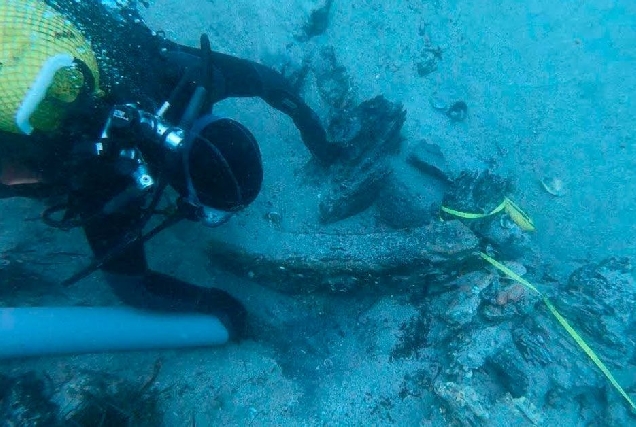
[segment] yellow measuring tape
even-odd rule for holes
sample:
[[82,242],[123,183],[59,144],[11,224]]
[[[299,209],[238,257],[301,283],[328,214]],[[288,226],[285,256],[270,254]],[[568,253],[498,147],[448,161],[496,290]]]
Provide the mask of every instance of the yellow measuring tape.
[[460,218],[469,219],[479,219],[494,215],[504,210],[519,227],[524,231],[535,231],[535,227],[533,222],[530,217],[517,206],[513,201],[506,197],[497,207],[490,212],[486,213],[470,213],[454,210],[444,206],[441,207],[441,210],[446,213]]
[[537,288],[507,267],[501,263],[484,253],[480,253],[481,257],[507,276],[511,279],[516,281],[535,293],[539,295],[549,310],[561,325],[602,372],[614,387],[625,399],[634,411],[636,411],[636,406],[605,365],[583,339],[557,310],[547,297],[540,292]]
[[[484,253],[480,253],[481,258],[485,260],[508,277],[524,286],[528,289],[540,296],[546,306],[559,323],[574,340],[577,344],[601,371],[614,387],[628,403],[633,411],[636,411],[636,406],[632,400],[617,381],[606,366],[578,333],[556,309],[549,299],[544,295],[533,285],[501,263]],[[459,211],[442,206],[441,210],[447,214],[466,219],[479,219],[494,215],[504,210],[518,226],[524,231],[535,231],[534,224],[530,217],[524,212],[511,200],[506,197],[496,208],[487,213],[469,213]]]

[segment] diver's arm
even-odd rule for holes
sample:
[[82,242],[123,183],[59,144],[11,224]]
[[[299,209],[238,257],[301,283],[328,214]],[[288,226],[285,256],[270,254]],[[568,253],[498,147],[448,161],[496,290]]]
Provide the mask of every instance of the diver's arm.
[[[170,276],[152,271],[148,267],[143,243],[135,242],[102,266],[106,279],[116,296],[125,304],[137,309],[166,313],[201,313],[215,316],[223,323],[232,339],[239,338],[244,334],[246,311],[240,302],[227,293],[219,289],[199,287]],[[137,217],[131,213],[109,216],[98,222],[85,226],[84,230],[96,257],[102,257],[119,244],[135,224]]]
[[[243,96],[258,96],[270,105],[291,117],[300,132],[303,141],[311,153],[322,163],[326,165],[332,164],[340,156],[340,147],[327,139],[326,132],[317,115],[294,90],[287,79],[280,73],[264,65],[218,53],[213,53],[214,64],[225,77],[225,97],[240,96],[235,94],[241,92],[242,80],[252,80],[252,85],[247,86],[257,89],[251,94]],[[240,73],[245,73],[242,78],[235,78]]]
[[[212,51],[212,59],[214,90],[212,97],[212,103],[231,97],[260,97],[270,105],[290,116],[299,130],[304,143],[312,154],[324,165],[331,165],[340,155],[339,145],[327,140],[326,132],[317,115],[304,101],[291,86],[284,76],[271,68],[255,62]],[[195,68],[200,72],[201,67],[200,62],[199,50],[179,45],[167,41],[162,57],[183,73],[186,67]]]
[[[225,326],[232,338],[240,337],[244,331],[246,312],[241,303],[225,292],[218,289],[200,287],[160,273],[150,270],[147,263],[144,243],[137,241],[128,246],[102,266],[106,279],[116,295],[126,305],[139,309],[168,313],[202,313],[216,316]],[[85,234],[96,258],[104,257],[125,240],[139,232],[139,221],[142,214],[140,206],[130,206],[124,212],[103,216],[96,220],[88,221],[84,227]]]
[[231,340],[243,337],[246,325],[246,310],[240,302],[226,292],[215,288],[206,288],[194,285],[165,274],[148,270],[142,275],[126,275],[106,273],[105,277],[117,297],[127,305],[139,309],[162,313],[201,313],[217,317],[227,329]]
[[234,57],[213,51],[212,56],[215,73],[222,77],[223,85],[223,91],[217,94],[218,99],[223,99],[231,97],[260,97],[270,105],[291,117],[300,132],[303,141],[311,153],[324,165],[330,165],[340,156],[339,146],[327,140],[326,132],[317,115],[296,92],[284,76],[278,72],[264,65],[251,61]]

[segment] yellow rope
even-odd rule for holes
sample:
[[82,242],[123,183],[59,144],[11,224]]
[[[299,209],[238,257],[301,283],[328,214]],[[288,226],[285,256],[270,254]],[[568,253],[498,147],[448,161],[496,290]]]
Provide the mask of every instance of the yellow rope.
[[504,265],[486,254],[480,253],[481,257],[507,276],[511,279],[516,281],[532,291],[539,295],[549,310],[561,325],[602,372],[614,387],[624,398],[629,404],[634,411],[636,411],[636,406],[632,400],[617,381],[606,366],[578,333],[557,310],[548,298],[539,291],[536,287]]

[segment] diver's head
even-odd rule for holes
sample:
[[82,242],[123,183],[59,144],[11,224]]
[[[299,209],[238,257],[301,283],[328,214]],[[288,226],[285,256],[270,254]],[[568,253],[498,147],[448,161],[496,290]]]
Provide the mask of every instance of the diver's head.
[[234,212],[242,209],[252,202],[259,194],[263,178],[263,169],[260,150],[254,137],[248,129],[241,124],[233,120],[210,115],[200,119],[193,125],[189,150],[184,157],[185,165],[173,173],[171,183],[179,193],[196,196],[197,201],[204,206],[226,212]]
[[72,23],[40,0],[0,1],[0,131],[29,134],[35,130],[46,131],[54,130],[61,122],[70,106],[87,87],[94,91],[98,86],[98,68],[95,56],[90,44]]

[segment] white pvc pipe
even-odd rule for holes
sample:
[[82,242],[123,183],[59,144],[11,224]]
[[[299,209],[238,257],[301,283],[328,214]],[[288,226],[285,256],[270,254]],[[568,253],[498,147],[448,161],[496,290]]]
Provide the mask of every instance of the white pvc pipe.
[[228,330],[218,318],[203,314],[180,314],[151,312],[122,307],[28,307],[26,308],[0,308],[0,359],[57,354],[71,354],[121,351],[212,346],[226,343],[229,338]]

